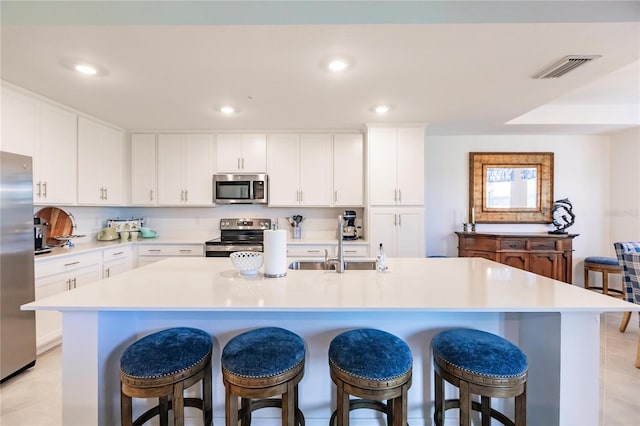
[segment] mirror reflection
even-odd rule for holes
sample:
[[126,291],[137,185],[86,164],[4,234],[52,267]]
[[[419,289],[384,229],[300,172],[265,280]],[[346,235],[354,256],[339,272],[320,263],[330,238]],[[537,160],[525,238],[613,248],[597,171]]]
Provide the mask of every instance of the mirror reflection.
[[485,176],[486,182],[485,207],[494,209],[511,209],[513,208],[524,209],[528,208],[535,209],[538,205],[537,193],[538,175],[536,167],[491,167],[487,167]]

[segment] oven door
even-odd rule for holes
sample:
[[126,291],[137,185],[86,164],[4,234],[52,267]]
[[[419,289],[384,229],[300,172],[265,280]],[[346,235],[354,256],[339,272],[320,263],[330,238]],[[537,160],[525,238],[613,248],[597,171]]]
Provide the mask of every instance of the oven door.
[[231,253],[241,251],[250,251],[263,252],[263,245],[258,243],[254,244],[245,244],[223,243],[216,244],[206,244],[205,249],[205,257],[229,257]]

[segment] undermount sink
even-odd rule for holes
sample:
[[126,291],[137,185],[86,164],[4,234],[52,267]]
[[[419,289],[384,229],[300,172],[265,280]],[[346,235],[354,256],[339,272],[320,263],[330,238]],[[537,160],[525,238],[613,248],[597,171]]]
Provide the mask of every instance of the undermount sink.
[[[288,268],[292,270],[335,270],[335,264],[328,264],[323,261],[312,261],[303,260],[299,261],[295,261],[289,264]],[[345,262],[345,270],[376,270],[376,262],[373,260],[349,260]]]

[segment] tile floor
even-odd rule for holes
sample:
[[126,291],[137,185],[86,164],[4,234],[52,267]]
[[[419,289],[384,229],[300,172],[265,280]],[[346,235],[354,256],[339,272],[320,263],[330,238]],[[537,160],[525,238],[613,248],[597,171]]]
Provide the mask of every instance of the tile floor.
[[[633,367],[638,338],[638,317],[634,313],[626,333],[619,333],[618,329],[622,315],[618,313],[608,313],[601,316],[601,392],[600,426],[640,426],[640,370]],[[3,384],[0,389],[0,426],[62,426],[60,402],[61,394],[61,349],[57,347],[39,357],[35,367]]]

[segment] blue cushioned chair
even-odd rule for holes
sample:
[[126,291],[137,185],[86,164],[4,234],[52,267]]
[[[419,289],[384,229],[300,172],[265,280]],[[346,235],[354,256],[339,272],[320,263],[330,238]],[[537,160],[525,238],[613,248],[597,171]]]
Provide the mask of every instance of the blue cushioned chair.
[[[625,299],[632,303],[640,304],[640,242],[617,242],[613,244],[622,269],[623,277],[623,283],[625,291]],[[631,316],[631,312],[626,312],[620,327],[621,332],[625,331]],[[640,337],[639,335],[638,345],[635,363],[636,368],[640,368]]]
[[[526,425],[526,383],[528,371],[528,363],[526,355],[517,347],[502,337],[482,331],[469,329],[454,329],[438,333],[433,339],[432,346],[434,363],[435,399],[435,408],[434,419],[437,426],[443,426],[446,409],[460,408],[460,425],[470,426],[471,410],[479,411],[482,416],[482,425],[490,425],[490,418],[498,419],[503,425]],[[507,398],[515,397],[515,422],[511,420],[503,414],[491,408],[491,397]],[[459,388],[460,399],[444,400],[444,380]],[[481,403],[471,402],[471,394],[481,395]]]
[[[225,396],[226,426],[237,426],[240,418],[242,426],[250,426],[252,412],[263,407],[277,407],[282,409],[282,424],[289,426],[304,426],[304,417],[298,406],[298,384],[304,375],[305,349],[304,341],[297,335],[285,329],[274,327],[266,327],[245,332],[232,338],[223,348],[221,361],[223,380],[225,387]],[[238,398],[241,398],[241,408],[238,407]],[[274,396],[280,396],[280,398],[270,398]]]
[[[608,278],[609,274],[620,274],[622,270],[621,266],[619,264],[618,259],[609,257],[593,256],[586,258],[584,262],[584,289],[597,290],[608,296],[610,292],[615,296],[622,297],[624,292],[623,289],[610,289],[608,283]],[[602,273],[602,286],[591,286],[589,282],[589,271],[598,272]]]
[[[328,354],[331,377],[337,388],[337,408],[332,415],[329,425],[333,425],[336,419],[338,426],[349,425],[349,412],[356,409],[367,408],[386,413],[388,426],[405,426],[407,422],[407,394],[412,378],[412,354],[407,344],[399,338],[389,333],[374,329],[355,329],[341,334],[334,338],[330,345]],[[360,398],[351,400],[350,395]]]
[[[173,410],[174,425],[184,425],[184,406],[196,407],[202,410],[204,426],[212,426],[212,370],[211,366],[212,340],[208,333],[194,328],[178,327],[156,332],[140,339],[125,349],[120,360],[121,404],[121,421],[123,426],[140,425],[159,414],[161,426],[168,426],[168,411]],[[133,421],[132,408],[132,398],[159,398],[159,404],[148,410]],[[184,398],[182,390],[202,381],[202,398]]]

